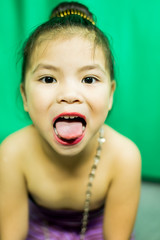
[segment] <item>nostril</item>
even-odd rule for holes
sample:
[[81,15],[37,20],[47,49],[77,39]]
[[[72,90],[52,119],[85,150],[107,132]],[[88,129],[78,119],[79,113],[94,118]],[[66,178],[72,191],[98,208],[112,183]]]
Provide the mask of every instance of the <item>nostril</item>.
[[78,103],[80,101],[78,100],[69,99],[65,100],[67,99],[63,99],[59,102],[70,103],[68,104],[74,103]]
[[81,103],[82,101],[82,97],[79,95],[75,93],[67,93],[67,91],[64,95],[58,96],[57,101],[59,103],[66,103],[70,104],[77,103]]

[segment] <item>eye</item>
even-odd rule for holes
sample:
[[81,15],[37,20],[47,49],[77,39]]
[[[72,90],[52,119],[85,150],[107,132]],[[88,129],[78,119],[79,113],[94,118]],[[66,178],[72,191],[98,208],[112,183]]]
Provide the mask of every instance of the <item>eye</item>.
[[55,83],[58,81],[52,77],[48,76],[45,77],[41,78],[40,81],[43,81],[41,82],[48,84]]
[[98,81],[98,79],[94,77],[87,77],[83,79],[82,78],[82,83],[91,84],[92,84]]

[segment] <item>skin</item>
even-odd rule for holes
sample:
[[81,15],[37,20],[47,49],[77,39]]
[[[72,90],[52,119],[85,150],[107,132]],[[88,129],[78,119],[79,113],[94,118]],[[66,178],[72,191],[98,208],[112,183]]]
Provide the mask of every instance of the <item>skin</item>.
[[[88,174],[91,168],[97,145],[98,132],[112,106],[115,83],[110,78],[102,48],[97,46],[94,50],[93,42],[82,36],[76,35],[69,38],[59,37],[57,39],[43,40],[35,49],[26,76],[25,85],[21,85],[21,89],[24,105],[24,109],[30,114],[33,124],[11,135],[2,143],[0,153],[0,189],[1,193],[0,212],[0,236],[1,240],[21,240],[25,239],[28,229],[28,192],[30,192],[37,203],[51,209],[64,209],[83,210],[86,187],[88,180]],[[91,209],[96,209],[105,203],[104,222],[104,240],[128,240],[134,224],[138,204],[140,188],[141,157],[138,149],[134,143],[105,124],[104,131],[106,141],[103,145],[100,162],[95,176],[92,192],[91,205]],[[57,142],[53,133],[53,118],[64,112],[78,112],[86,116],[86,120],[87,124],[84,137],[80,143],[70,146],[65,146]],[[49,76],[55,80],[51,83],[45,83],[45,79]],[[93,77],[91,84],[86,83],[86,77]]]

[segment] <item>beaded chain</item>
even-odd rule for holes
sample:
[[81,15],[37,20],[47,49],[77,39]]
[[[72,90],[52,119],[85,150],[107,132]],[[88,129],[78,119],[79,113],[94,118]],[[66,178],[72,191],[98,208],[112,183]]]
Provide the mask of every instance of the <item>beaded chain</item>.
[[89,174],[89,178],[86,191],[86,196],[84,206],[83,216],[82,220],[82,224],[80,236],[80,240],[84,240],[86,231],[87,229],[88,219],[89,215],[89,211],[91,196],[92,192],[91,191],[93,183],[93,181],[95,177],[96,170],[99,162],[101,153],[102,145],[105,141],[104,135],[104,131],[103,128],[101,128],[99,134],[98,142],[98,146],[96,152],[96,154],[94,158],[94,162],[91,168],[91,170]]

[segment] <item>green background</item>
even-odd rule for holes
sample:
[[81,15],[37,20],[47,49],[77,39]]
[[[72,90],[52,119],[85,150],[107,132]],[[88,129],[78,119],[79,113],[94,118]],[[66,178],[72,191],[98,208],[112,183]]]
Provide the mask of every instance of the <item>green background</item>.
[[[112,46],[115,62],[117,85],[113,109],[107,121],[108,124],[124,135],[128,137],[135,142],[141,151],[142,159],[142,175],[144,179],[151,179],[155,181],[160,181],[160,84],[160,1],[158,0],[101,0],[82,0],[78,2],[86,4],[97,17],[97,24],[109,37]],[[23,111],[21,100],[18,89],[21,76],[21,72],[20,68],[21,64],[20,54],[23,43],[30,32],[39,24],[47,20],[52,8],[58,3],[63,1],[43,0],[3,0],[1,3],[0,26],[0,123],[0,141],[13,132],[29,124],[29,122]]]

